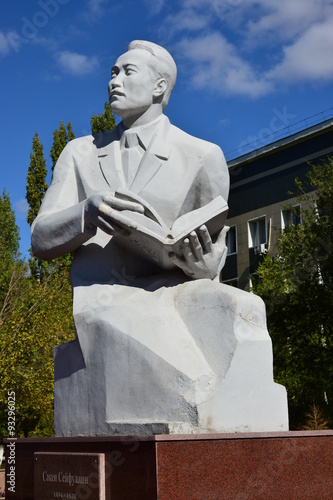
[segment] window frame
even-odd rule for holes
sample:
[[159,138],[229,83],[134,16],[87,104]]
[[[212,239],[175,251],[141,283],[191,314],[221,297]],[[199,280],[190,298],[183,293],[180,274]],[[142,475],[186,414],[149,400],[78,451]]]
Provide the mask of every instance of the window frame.
[[[262,244],[268,245],[267,222],[267,218],[266,214],[261,216],[250,219],[247,222],[248,243],[248,247],[249,249],[258,247]],[[260,223],[258,222],[262,220],[264,220],[265,235],[265,241],[261,242],[257,244],[253,244],[252,234],[250,229],[250,225],[254,223]]]
[[[281,230],[283,231],[288,228],[292,225],[297,225],[301,223],[301,204],[294,204],[296,205],[292,205],[289,209],[283,208],[281,208],[280,215]],[[295,224],[285,225],[284,214],[284,213],[291,212],[293,208],[299,208],[299,222]]]
[[[237,225],[235,224],[233,225],[231,225],[226,237],[226,245],[228,249],[227,257],[229,256],[238,254],[238,242]],[[235,248],[236,248],[235,252],[230,252],[229,254],[228,241],[228,236],[232,228],[235,228]]]

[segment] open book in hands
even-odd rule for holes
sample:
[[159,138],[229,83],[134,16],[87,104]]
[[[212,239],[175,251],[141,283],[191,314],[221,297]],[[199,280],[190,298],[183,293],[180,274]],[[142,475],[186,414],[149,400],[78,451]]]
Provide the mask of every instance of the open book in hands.
[[184,239],[193,231],[205,224],[213,241],[224,227],[228,211],[228,205],[222,196],[218,196],[208,204],[202,207],[182,215],[173,224],[171,228],[166,225],[153,207],[135,193],[120,188],[115,192],[115,196],[121,199],[139,203],[143,206],[144,210],[143,214],[126,210],[121,212],[133,221],[132,227],[128,229],[129,233],[125,235],[121,234],[114,236],[121,245],[157,264],[160,268],[167,269],[176,267],[170,258],[170,254],[175,254],[182,257],[182,247]]

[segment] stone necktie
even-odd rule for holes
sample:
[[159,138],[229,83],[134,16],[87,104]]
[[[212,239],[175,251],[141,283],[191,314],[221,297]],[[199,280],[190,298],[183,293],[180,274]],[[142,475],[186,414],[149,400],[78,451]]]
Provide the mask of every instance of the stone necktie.
[[140,145],[138,137],[135,132],[125,131],[124,134],[125,139],[124,143],[124,147],[122,149],[122,164],[126,185],[129,188],[133,181],[137,172],[140,162],[143,156],[144,151]]

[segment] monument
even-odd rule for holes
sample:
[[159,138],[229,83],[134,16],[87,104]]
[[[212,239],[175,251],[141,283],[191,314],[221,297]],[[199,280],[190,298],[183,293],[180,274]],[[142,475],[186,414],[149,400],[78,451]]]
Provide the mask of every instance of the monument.
[[71,141],[63,151],[54,170],[52,181],[32,229],[32,248],[35,255],[44,259],[53,259],[74,250],[74,258],[71,272],[76,340],[55,348],[55,436],[87,436],[276,431],[288,430],[286,389],[273,381],[271,341],[266,326],[265,306],[259,297],[220,283],[219,276],[226,258],[226,225],[229,176],[223,153],[218,146],[191,136],[171,124],[163,112],[167,104],[176,80],[176,65],[170,54],[163,48],[151,42],[134,40],[114,64],[108,89],[111,110],[123,119],[114,130],[95,136],[87,136]]

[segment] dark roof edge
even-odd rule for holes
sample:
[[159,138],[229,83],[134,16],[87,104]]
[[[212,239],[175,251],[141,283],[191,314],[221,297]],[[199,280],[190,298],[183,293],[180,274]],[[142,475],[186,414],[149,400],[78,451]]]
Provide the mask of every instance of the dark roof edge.
[[269,153],[274,150],[285,147],[289,144],[293,142],[300,141],[309,136],[318,134],[333,126],[333,118],[329,119],[307,128],[290,135],[281,139],[268,144],[260,148],[253,150],[250,152],[233,159],[227,162],[228,167],[232,168],[242,163],[242,164]]

